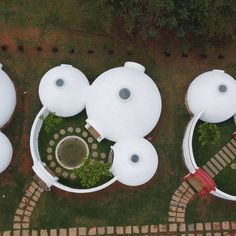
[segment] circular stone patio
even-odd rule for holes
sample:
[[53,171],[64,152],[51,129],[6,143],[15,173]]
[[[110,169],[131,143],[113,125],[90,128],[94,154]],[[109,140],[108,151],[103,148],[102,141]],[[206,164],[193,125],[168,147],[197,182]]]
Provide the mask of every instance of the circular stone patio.
[[65,139],[71,136],[73,136],[78,138],[84,142],[88,149],[88,151],[91,150],[89,154],[90,158],[90,163],[93,164],[97,161],[98,161],[102,164],[107,162],[109,161],[105,159],[108,159],[108,153],[102,152],[101,153],[97,151],[98,145],[96,140],[92,137],[90,133],[85,130],[80,128],[81,127],[74,127],[70,126],[68,127],[64,127],[59,130],[55,133],[53,134],[52,139],[49,140],[47,150],[48,155],[47,156],[48,165],[55,174],[57,176],[60,178],[73,180],[78,179],[76,175],[73,171],[74,168],[79,168],[83,163],[81,165],[81,163],[76,166],[72,168],[66,168],[56,157],[56,150],[59,144],[60,143]]

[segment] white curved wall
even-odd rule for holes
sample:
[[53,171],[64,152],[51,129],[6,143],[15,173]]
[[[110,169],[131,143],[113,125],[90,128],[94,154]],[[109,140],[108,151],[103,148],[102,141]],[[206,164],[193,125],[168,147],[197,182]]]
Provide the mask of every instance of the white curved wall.
[[200,168],[196,165],[195,159],[193,153],[192,142],[194,130],[197,123],[203,113],[201,110],[199,113],[192,117],[192,118],[189,122],[186,128],[184,137],[183,142],[183,155],[185,163],[186,166],[190,173],[195,173],[196,169]]
[[231,195],[224,192],[216,188],[216,190],[211,192],[212,195],[213,193],[213,195],[227,200],[236,201],[236,196]]
[[[183,141],[183,153],[184,159],[186,166],[190,173],[195,173],[196,169],[198,169],[199,168],[196,163],[193,152],[192,143],[193,135],[195,127],[198,121],[203,113],[203,111],[200,111],[199,113],[192,117],[187,126],[186,129]],[[215,189],[217,190],[209,192],[213,195],[223,199],[234,201],[236,201],[236,196],[231,195],[224,192],[217,188]],[[236,116],[234,117],[235,119],[236,117]]]
[[109,186],[115,182],[116,180],[117,182],[117,177],[114,177],[109,181],[97,187],[88,189],[79,189],[71,188],[62,184],[58,182],[59,179],[51,174],[45,167],[45,163],[42,162],[40,156],[38,146],[38,139],[39,135],[43,122],[40,118],[40,116],[47,116],[49,112],[49,110],[45,107],[43,107],[39,112],[36,117],[32,126],[30,137],[30,149],[33,161],[33,170],[45,183],[48,187],[54,186],[65,191],[75,193],[89,193],[99,191]]

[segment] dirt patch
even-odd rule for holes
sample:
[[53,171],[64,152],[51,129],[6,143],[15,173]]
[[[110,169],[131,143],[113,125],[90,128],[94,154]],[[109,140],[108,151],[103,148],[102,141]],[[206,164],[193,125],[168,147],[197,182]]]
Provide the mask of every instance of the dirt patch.
[[32,165],[31,156],[29,149],[29,143],[28,126],[27,117],[29,117],[29,103],[30,95],[29,93],[25,93],[23,99],[23,113],[25,118],[23,122],[22,131],[21,141],[23,150],[24,150],[23,153],[21,165],[22,170],[24,175],[27,176],[28,174],[31,170]]

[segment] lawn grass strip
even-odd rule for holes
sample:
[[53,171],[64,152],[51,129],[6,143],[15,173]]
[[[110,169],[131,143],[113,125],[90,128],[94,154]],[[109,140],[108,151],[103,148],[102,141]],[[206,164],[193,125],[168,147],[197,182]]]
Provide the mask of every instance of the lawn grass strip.
[[221,163],[224,168],[227,164],[224,160],[219,154],[215,154],[215,158]]
[[219,153],[227,163],[231,163],[231,161],[227,155],[221,150],[220,152],[219,150]]
[[235,156],[227,147],[223,147],[223,149],[225,152],[231,159],[232,161],[235,157]]
[[202,168],[208,173],[206,174],[209,174],[212,179],[213,177],[214,179],[215,175],[207,166],[208,165],[204,165]]
[[218,170],[222,170],[223,168],[219,163],[219,161],[218,163],[214,157],[213,156],[210,160],[217,168]]
[[227,146],[234,155],[236,155],[236,148],[230,143],[228,143]]

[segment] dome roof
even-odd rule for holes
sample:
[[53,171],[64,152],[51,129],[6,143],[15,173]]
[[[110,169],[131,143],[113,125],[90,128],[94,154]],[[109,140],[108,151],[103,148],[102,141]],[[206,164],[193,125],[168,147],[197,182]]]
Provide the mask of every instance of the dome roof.
[[203,114],[200,119],[206,122],[213,123],[223,122],[233,116],[236,112],[236,81],[228,74],[221,70],[213,70],[201,74],[193,80],[188,89],[187,96],[187,100],[188,106],[191,112],[195,115],[202,110]]
[[13,151],[12,145],[11,144],[8,138],[1,132],[0,133],[0,173],[2,173],[9,165],[12,159]]
[[15,109],[16,103],[16,92],[14,86],[12,82],[6,73],[1,69],[2,67],[1,63],[0,65],[0,128],[2,127],[8,122],[12,115]]
[[161,97],[158,88],[151,78],[144,73],[145,68],[140,64],[132,62],[126,62],[124,67],[120,67],[109,70],[100,75],[93,83],[87,91],[86,104],[86,110],[88,118],[88,123],[90,122],[99,132],[101,136],[113,141],[117,141],[127,136],[135,136],[144,137],[154,128],[159,119],[161,111]]
[[150,180],[154,175],[157,169],[158,163],[158,156],[156,151],[152,144],[143,138],[126,138],[121,141],[117,142],[112,148],[114,156],[113,159],[113,163],[111,169],[112,174],[118,178],[118,181],[126,185],[132,186],[136,186],[144,184]]
[[69,117],[77,114],[82,111],[85,107],[85,102],[84,95],[86,88],[90,85],[85,75],[79,70],[70,65],[63,64],[60,66],[54,67],[45,74],[42,79],[39,86],[39,93],[40,99],[43,105],[48,108],[51,112],[55,112],[59,116],[65,117]]

